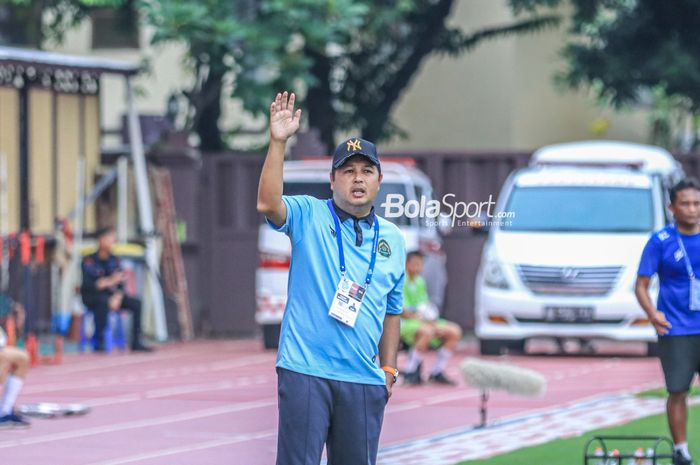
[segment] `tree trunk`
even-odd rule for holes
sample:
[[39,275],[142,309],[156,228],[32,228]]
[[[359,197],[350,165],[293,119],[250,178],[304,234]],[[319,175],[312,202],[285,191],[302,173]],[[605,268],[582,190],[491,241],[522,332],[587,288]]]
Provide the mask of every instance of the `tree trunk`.
[[311,69],[311,74],[317,79],[317,83],[309,88],[306,100],[306,106],[308,110],[308,116],[309,126],[318,130],[320,139],[326,150],[327,154],[331,155],[335,145],[335,133],[337,117],[332,105],[333,95],[330,86],[331,63],[328,57],[311,49],[307,49],[305,53],[313,59],[313,65]]
[[221,114],[221,97],[225,72],[212,69],[209,73],[203,85],[198,97],[199,101],[196,107],[197,113],[194,128],[200,139],[200,149],[204,152],[217,152],[223,150],[226,146],[221,133],[219,125],[219,121]]
[[383,83],[381,90],[383,98],[372,101],[363,102],[358,110],[362,116],[361,120],[365,122],[361,130],[363,137],[369,140],[378,141],[385,137],[387,124],[390,120],[391,112],[404,90],[415,76],[422,63],[434,50],[436,37],[444,32],[447,19],[451,13],[454,0],[440,0],[427,8],[424,12],[411,14],[415,30],[413,43],[409,45],[412,49],[412,53],[401,65],[399,70]]

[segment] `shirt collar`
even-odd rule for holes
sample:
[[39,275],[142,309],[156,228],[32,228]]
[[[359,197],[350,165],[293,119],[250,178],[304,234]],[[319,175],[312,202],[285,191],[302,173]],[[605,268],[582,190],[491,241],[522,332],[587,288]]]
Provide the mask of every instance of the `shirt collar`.
[[342,223],[349,218],[355,219],[359,221],[364,220],[368,223],[371,228],[374,224],[375,218],[375,209],[373,205],[368,215],[360,218],[354,216],[347,212],[343,210],[333,201],[332,202],[333,206],[337,216]]

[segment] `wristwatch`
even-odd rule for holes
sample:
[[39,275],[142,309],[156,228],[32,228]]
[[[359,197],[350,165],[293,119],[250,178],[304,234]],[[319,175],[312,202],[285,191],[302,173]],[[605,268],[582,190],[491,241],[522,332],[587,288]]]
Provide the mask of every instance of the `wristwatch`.
[[395,384],[398,380],[399,370],[396,368],[389,366],[382,366],[381,368],[384,372],[393,376],[393,381]]

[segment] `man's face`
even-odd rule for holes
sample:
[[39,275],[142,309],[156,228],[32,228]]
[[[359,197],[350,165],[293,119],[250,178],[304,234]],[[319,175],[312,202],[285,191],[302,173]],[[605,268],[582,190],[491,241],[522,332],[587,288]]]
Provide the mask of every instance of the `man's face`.
[[423,270],[423,261],[422,257],[418,256],[412,256],[407,260],[406,267],[408,273],[413,276],[421,274]]
[[339,206],[348,205],[355,207],[362,207],[371,205],[374,201],[378,193],[380,184],[382,177],[376,165],[372,164],[367,158],[361,155],[356,155],[347,160],[343,165],[331,173],[331,188],[334,193],[334,199]]
[[104,234],[99,238],[98,243],[100,250],[111,252],[116,241],[115,232],[111,231]]
[[677,192],[675,200],[671,203],[669,207],[677,223],[685,225],[696,225],[700,220],[700,191],[693,188],[687,188]]

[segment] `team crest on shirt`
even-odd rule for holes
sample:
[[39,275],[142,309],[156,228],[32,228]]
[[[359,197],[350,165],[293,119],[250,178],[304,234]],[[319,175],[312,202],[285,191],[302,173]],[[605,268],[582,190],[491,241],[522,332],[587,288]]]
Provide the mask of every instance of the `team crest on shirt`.
[[684,255],[682,250],[679,249],[674,253],[674,257],[676,261],[680,261],[683,257],[683,255]]
[[387,258],[391,256],[391,249],[388,243],[385,239],[381,239],[378,244],[378,251],[380,255]]

